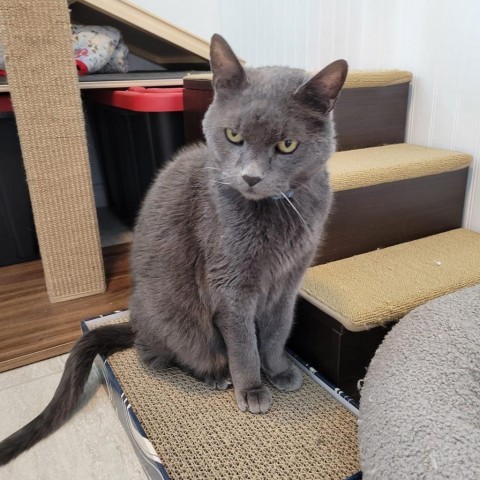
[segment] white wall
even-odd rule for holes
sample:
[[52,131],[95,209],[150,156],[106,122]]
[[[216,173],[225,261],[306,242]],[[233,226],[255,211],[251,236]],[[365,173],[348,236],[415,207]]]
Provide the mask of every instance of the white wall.
[[[133,3],[144,9],[149,11],[162,18],[196,35],[205,39],[209,39],[213,33],[217,32],[219,21],[219,6],[220,0],[129,0]],[[228,0],[224,3],[231,4],[230,0]]]
[[169,2],[150,0],[134,0],[138,4],[206,39],[216,31],[225,36],[237,53],[253,66],[272,64],[288,65],[315,70],[337,58],[345,58],[353,69],[398,68],[413,71],[414,77],[407,129],[407,142],[467,152],[474,156],[474,163],[471,169],[465,209],[464,225],[480,232],[480,1],[476,0],[234,0],[177,0]]

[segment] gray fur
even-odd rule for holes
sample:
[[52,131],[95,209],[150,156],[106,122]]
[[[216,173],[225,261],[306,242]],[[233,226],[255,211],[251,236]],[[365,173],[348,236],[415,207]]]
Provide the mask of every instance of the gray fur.
[[[0,443],[0,466],[6,463],[58,428],[73,412],[82,393],[96,353],[106,355],[134,345],[145,363],[156,369],[174,362],[214,388],[226,389],[232,379],[239,409],[255,413],[266,412],[271,406],[271,392],[260,382],[262,370],[273,385],[282,390],[300,389],[302,376],[286,357],[284,349],[292,324],[295,299],[301,279],[316,250],[331,203],[331,195],[325,163],[334,150],[334,130],[330,113],[345,79],[348,65],[343,61],[334,62],[310,80],[302,70],[276,67],[244,70],[225,41],[216,34],[212,39],[211,55],[215,98],[203,122],[207,143],[185,148],[160,173],[146,197],[136,226],[132,251],[133,290],[130,303],[131,323],[102,327],[86,334],[73,348],[54,398],[42,413],[30,423]],[[276,143],[287,138],[299,141],[297,151],[281,155],[274,148]],[[225,137],[224,128],[237,128],[245,138],[243,145],[230,144]],[[249,177],[259,181],[253,187],[247,184]]]
[[[216,388],[226,388],[230,377],[233,383],[239,408],[255,413],[266,412],[271,404],[270,391],[261,383],[261,369],[274,386],[283,390],[296,390],[302,385],[301,373],[287,359],[284,349],[292,324],[295,299],[301,279],[316,250],[331,203],[331,193],[325,163],[334,150],[334,130],[330,112],[345,78],[347,64],[340,60],[309,81],[304,71],[296,69],[273,67],[243,70],[223,38],[215,35],[212,41],[212,69],[214,73],[215,98],[205,117],[203,125],[207,143],[186,148],[160,173],[145,200],[136,226],[132,252],[133,293],[130,301],[131,320],[136,336],[136,345],[144,361],[156,369],[173,362]],[[300,146],[291,154],[276,153],[274,145],[287,138],[298,140]],[[244,145],[234,145],[225,138],[225,128],[236,128],[244,137]],[[264,178],[251,188],[241,176],[246,174]],[[288,192],[293,192],[292,198],[272,199]]]

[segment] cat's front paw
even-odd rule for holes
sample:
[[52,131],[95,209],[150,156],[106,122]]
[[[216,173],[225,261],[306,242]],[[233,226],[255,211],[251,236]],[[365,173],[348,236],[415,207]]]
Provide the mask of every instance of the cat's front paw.
[[235,393],[238,406],[242,412],[248,411],[252,413],[266,413],[270,409],[272,402],[272,398],[269,390],[266,386],[262,385],[261,386],[249,389],[236,389]]
[[303,376],[301,372],[297,367],[292,364],[290,364],[289,368],[282,372],[278,374],[274,375],[267,375],[268,380],[278,389],[284,391],[291,391],[298,390],[301,386],[303,382]]

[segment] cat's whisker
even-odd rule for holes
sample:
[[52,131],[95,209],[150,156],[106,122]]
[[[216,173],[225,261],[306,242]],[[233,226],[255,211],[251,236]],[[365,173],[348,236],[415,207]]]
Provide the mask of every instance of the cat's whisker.
[[280,192],[280,193],[292,208],[297,214],[302,221],[306,228],[309,233],[310,231],[310,229],[303,217],[298,210],[293,204],[287,196],[281,191]]
[[[278,201],[274,202],[275,205],[278,210],[280,217],[282,220],[283,223],[284,221],[284,217],[283,213],[285,210],[285,206],[284,208],[283,202],[279,202]],[[289,215],[287,211],[287,216],[289,219]]]

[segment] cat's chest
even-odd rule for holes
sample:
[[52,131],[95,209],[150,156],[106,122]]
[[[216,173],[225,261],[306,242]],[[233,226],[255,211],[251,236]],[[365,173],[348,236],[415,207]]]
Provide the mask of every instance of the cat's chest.
[[247,270],[253,275],[260,277],[267,276],[271,278],[279,278],[296,266],[315,245],[312,239],[312,233],[307,231],[303,226],[295,223],[261,220],[254,222],[241,222],[232,227],[224,229],[222,241],[222,252],[229,258],[233,268],[243,271]]
[[218,209],[210,211],[217,219],[210,224],[210,229],[205,230],[206,235],[200,235],[205,252],[207,276],[214,285],[228,285],[233,288],[260,289],[267,293],[272,285],[287,283],[293,272],[297,272],[307,265],[317,243],[318,223],[315,216],[309,217],[302,209],[302,220],[294,212],[290,212],[276,203],[271,202],[243,204],[225,202],[218,205]]

